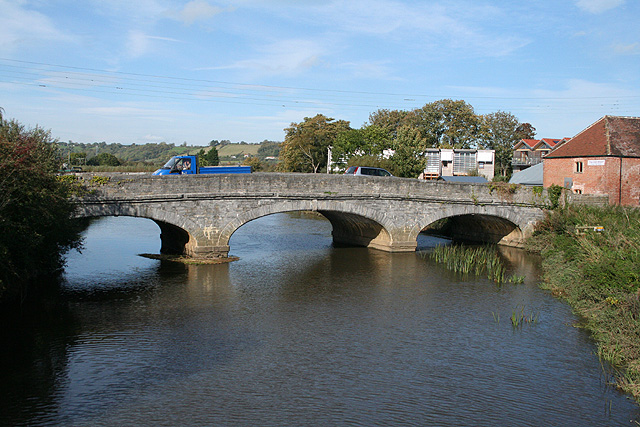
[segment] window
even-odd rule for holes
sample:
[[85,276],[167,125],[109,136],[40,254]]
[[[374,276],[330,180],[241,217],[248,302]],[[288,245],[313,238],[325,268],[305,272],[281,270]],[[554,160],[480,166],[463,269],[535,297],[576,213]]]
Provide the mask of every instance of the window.
[[465,175],[469,172],[477,169],[476,156],[476,152],[463,152],[455,151],[454,154],[453,170],[454,174]]
[[583,162],[581,161],[577,161],[575,164],[575,172],[578,173],[582,173],[583,171]]

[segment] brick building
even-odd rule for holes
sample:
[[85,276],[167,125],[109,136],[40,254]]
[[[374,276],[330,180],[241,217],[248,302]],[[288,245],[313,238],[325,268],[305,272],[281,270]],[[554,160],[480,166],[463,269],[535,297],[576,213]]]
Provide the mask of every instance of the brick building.
[[542,158],[554,149],[558,145],[570,139],[570,138],[557,139],[545,138],[540,139],[521,139],[514,147],[514,151],[512,161],[512,168],[514,173],[521,171],[535,165],[542,163]]
[[544,188],[555,184],[567,188],[578,194],[605,194],[609,196],[609,203],[630,206],[640,206],[640,117],[629,117],[605,116],[569,140],[559,145],[550,153],[544,157]]

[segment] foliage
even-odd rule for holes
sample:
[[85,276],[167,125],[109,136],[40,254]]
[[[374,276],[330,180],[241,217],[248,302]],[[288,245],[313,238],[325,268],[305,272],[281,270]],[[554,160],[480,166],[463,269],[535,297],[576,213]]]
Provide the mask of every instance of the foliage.
[[332,148],[332,161],[339,167],[344,167],[346,163],[350,163],[349,159],[353,157],[369,157],[382,158],[384,150],[391,146],[391,141],[386,131],[382,128],[376,125],[370,125],[359,129],[348,129],[338,134]]
[[342,120],[336,121],[321,114],[318,114],[312,118],[306,117],[302,123],[292,123],[290,127],[285,129],[286,135],[280,151],[280,170],[292,172],[310,172],[317,173],[327,165],[328,147],[334,144],[338,134],[349,129],[349,122]]
[[99,176],[95,175],[97,176],[92,176],[89,182],[91,185],[95,185],[99,186],[108,184],[110,180],[110,178],[105,176]]
[[104,152],[97,155],[93,157],[86,162],[87,165],[96,166],[120,166],[121,162],[117,157],[112,154]]
[[[85,166],[84,157],[87,161],[101,153],[109,153],[118,158],[123,165],[146,164],[156,168],[166,162],[171,157],[177,155],[184,155],[197,153],[203,146],[177,146],[163,142],[159,143],[137,144],[125,145],[118,143],[107,144],[106,142],[95,143],[57,142],[63,160],[71,157],[72,165]],[[277,146],[278,142],[264,141],[260,144],[233,144],[227,140],[218,142],[214,139],[219,155],[229,155],[241,153],[256,155],[264,143]]]
[[28,284],[37,277],[55,272],[62,266],[62,251],[78,245],[77,223],[70,218],[74,208],[68,197],[78,187],[71,180],[57,179],[56,174],[62,163],[56,146],[49,132],[40,128],[28,129],[16,121],[3,119],[0,114],[0,167],[3,172],[0,182],[0,257],[2,268],[0,272],[0,297],[6,300],[25,296]]
[[397,129],[397,137],[393,144],[394,153],[391,159],[393,166],[392,174],[402,177],[410,177],[415,178],[423,171],[426,165],[426,158],[424,154],[429,144],[420,131],[407,125],[404,125]]
[[[598,343],[598,353],[604,359],[624,370],[618,384],[624,389],[640,400],[640,300],[640,210],[620,207],[592,207],[571,205],[566,208],[548,212],[545,220],[540,223],[534,235],[528,242],[529,249],[542,253],[545,285],[555,295],[566,299],[584,320],[583,326],[591,332]],[[580,231],[582,227],[604,226],[604,231]]]
[[462,100],[444,99],[427,104],[421,108],[413,111],[408,117],[410,125],[420,130],[424,139],[428,140],[431,147],[448,148],[470,148],[477,145],[481,122],[471,105]]
[[262,170],[263,168],[261,162],[257,157],[252,156],[245,158],[242,165],[251,166],[253,172],[257,172]]
[[267,157],[275,157],[275,158],[279,157],[281,143],[279,142],[265,140],[261,142],[256,154],[259,159],[263,160]]
[[559,206],[560,196],[562,195],[563,191],[563,187],[555,184],[554,184],[549,187],[547,191],[551,209],[555,209]]
[[205,159],[208,166],[218,166],[219,164],[219,158],[218,151],[215,146],[212,146],[206,153],[203,157]]
[[495,160],[496,172],[499,172],[501,176],[506,176],[510,171],[513,154],[513,148],[518,141],[522,139],[520,129],[522,125],[519,121],[513,114],[501,111],[481,116],[482,124],[481,128],[482,136],[481,144],[482,148],[495,150]]

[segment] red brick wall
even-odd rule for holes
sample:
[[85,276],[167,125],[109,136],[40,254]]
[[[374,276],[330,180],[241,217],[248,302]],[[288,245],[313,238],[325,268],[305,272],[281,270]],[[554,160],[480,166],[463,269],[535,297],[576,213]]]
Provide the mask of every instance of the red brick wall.
[[[608,194],[610,204],[620,204],[630,206],[640,206],[640,159],[635,158],[593,157],[586,158],[550,158],[544,160],[544,171],[543,184],[546,188],[553,184],[564,186],[564,178],[571,178],[573,182],[573,191],[581,190],[583,194]],[[576,162],[582,162],[583,166],[582,172],[576,172]],[[604,165],[597,165],[598,161],[604,161]]]

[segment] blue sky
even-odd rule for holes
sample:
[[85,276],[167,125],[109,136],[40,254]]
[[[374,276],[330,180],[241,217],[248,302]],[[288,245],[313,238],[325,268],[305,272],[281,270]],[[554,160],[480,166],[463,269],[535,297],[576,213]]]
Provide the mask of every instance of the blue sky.
[[640,0],[454,0],[432,1],[390,0],[269,0],[190,0],[0,0],[0,104],[7,117],[48,129],[61,141],[123,143],[167,142],[206,145],[211,139],[253,142],[284,139],[284,127],[320,113],[351,122],[352,127],[362,127],[371,113],[381,108],[409,110],[442,98],[464,99],[480,114],[506,110],[537,128],[537,137],[571,137],[604,115],[640,116]]

